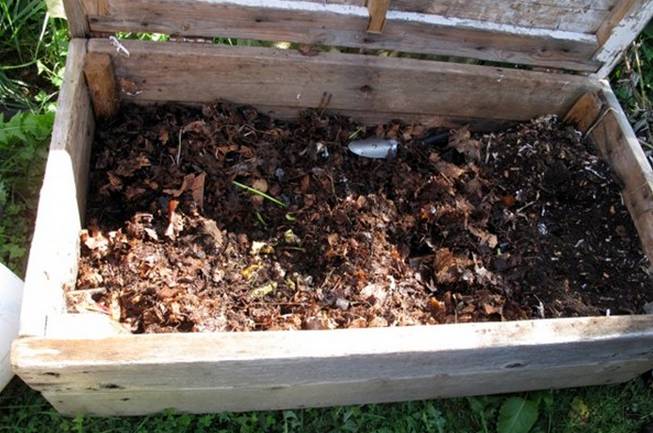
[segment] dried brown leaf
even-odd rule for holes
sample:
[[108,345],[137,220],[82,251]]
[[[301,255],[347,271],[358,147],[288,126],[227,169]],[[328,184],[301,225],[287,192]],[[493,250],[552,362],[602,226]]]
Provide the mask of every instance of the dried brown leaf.
[[480,161],[481,157],[480,151],[481,147],[481,142],[471,138],[471,134],[468,127],[466,126],[454,132],[449,139],[449,146],[452,147],[470,159],[476,161]]

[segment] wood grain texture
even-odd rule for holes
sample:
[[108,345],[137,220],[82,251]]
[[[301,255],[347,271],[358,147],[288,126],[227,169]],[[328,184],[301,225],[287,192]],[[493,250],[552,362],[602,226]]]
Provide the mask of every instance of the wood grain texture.
[[649,263],[653,263],[653,171],[630,124],[609,85],[606,81],[601,95],[605,102],[607,111],[600,117],[598,123],[591,133],[591,137],[621,182],[623,189],[623,199],[629,210],[641,240],[643,249],[649,259]]
[[[393,0],[390,9],[394,11],[436,15],[466,20],[471,20],[513,25],[525,27],[568,31],[582,33],[595,33],[619,0],[571,0],[551,2],[544,2],[540,0],[503,0],[499,2],[488,2],[484,0]],[[366,0],[289,0],[290,3],[313,3],[327,5],[342,5],[358,7],[366,6]],[[89,15],[98,15],[92,13],[93,7],[88,7]],[[92,4],[99,0],[82,0]]]
[[90,32],[88,20],[88,14],[85,6],[86,0],[63,0],[64,9],[68,23],[69,31],[73,38],[86,38]]
[[438,375],[502,372],[636,360],[653,360],[653,316],[626,316],[622,317],[565,319],[448,325],[323,331],[287,331],[228,333],[130,335],[99,339],[72,339],[32,338],[18,340],[14,347],[13,360],[15,371],[36,389],[52,392],[106,389],[102,384],[113,384],[108,389],[140,390],[192,388],[250,387],[369,381],[392,377],[421,378]]
[[117,112],[119,100],[117,82],[115,78],[111,57],[107,54],[93,53],[88,53],[84,65],[84,73],[87,85],[89,89],[95,115],[97,119],[106,119],[111,117]]
[[594,124],[596,122],[603,111],[604,105],[599,95],[600,92],[589,92],[578,99],[578,100],[564,117],[564,121],[572,124],[580,131],[584,133],[588,131]]
[[600,47],[594,56],[595,60],[604,65],[594,74],[601,79],[606,78],[611,72],[621,59],[626,50],[653,17],[653,0],[621,0],[616,6],[612,12],[604,21],[597,32],[597,37]]
[[94,119],[88,92],[83,75],[83,66],[86,53],[86,40],[74,39],[70,42],[64,80],[60,91],[47,164],[40,196],[34,234],[31,247],[25,281],[23,304],[21,315],[20,335],[44,335],[47,314],[64,311],[63,287],[67,284],[74,285],[77,273],[77,264],[79,249],[78,240],[85,200],[90,149],[94,131]]
[[386,15],[390,5],[390,0],[367,0],[367,5],[369,16],[367,31],[370,33],[382,33],[386,20]]
[[470,65],[346,54],[323,53],[309,58],[293,51],[264,48],[207,46],[202,44],[167,43],[161,44],[136,41],[124,41],[131,57],[117,56],[113,47],[105,40],[90,40],[89,51],[112,54],[116,73],[123,87],[122,98],[131,101],[211,102],[220,98],[243,104],[268,107],[297,108],[318,107],[325,93],[332,95],[328,110],[387,114],[387,119],[420,117],[482,118],[492,120],[525,120],[545,114],[565,114],[578,97],[597,86],[585,77],[562,74],[552,74]]
[[651,368],[651,362],[647,360],[589,365],[565,366],[534,370],[524,369],[497,373],[445,374],[413,379],[405,379],[398,377],[378,378],[374,380],[357,382],[312,384],[292,386],[268,386],[248,388],[180,389],[174,391],[122,390],[88,392],[44,392],[45,398],[60,412],[69,415],[91,414],[101,416],[124,415],[145,415],[172,408],[179,412],[204,413],[231,411],[270,410],[299,408],[430,399],[545,389],[562,388],[620,383],[631,379]]
[[540,0],[506,0],[490,2],[486,0],[393,0],[392,7],[394,9],[447,16],[531,27],[592,33],[596,31],[598,27],[619,0],[569,0],[544,2]]
[[501,62],[526,64],[592,72],[601,66],[591,58],[598,46],[594,35],[579,32],[523,27],[509,23],[500,23],[392,10],[387,13],[385,27],[381,35],[367,33],[368,13],[366,7],[308,1],[223,0],[110,0],[106,13],[89,16],[91,31],[114,33],[118,31],[155,32],[198,37],[212,37],[216,36],[266,40],[279,40],[321,45],[383,49],[471,58]]

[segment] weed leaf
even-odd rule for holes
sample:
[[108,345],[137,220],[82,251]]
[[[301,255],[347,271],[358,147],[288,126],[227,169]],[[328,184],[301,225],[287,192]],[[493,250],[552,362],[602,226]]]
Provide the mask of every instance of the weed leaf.
[[497,426],[497,433],[528,433],[536,422],[538,417],[538,409],[537,404],[533,401],[517,397],[513,397],[508,399],[502,404],[499,415]]

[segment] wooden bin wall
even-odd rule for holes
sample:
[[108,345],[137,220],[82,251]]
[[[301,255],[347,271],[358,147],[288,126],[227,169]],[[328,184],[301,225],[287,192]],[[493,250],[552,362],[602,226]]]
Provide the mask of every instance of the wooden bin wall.
[[649,0],[562,0],[546,2],[535,0],[503,0],[489,2],[485,0],[392,0],[386,15],[376,18],[386,22],[381,33],[367,33],[369,21],[365,0],[64,0],[74,37],[87,37],[92,34],[122,32],[158,32],[180,37],[228,37],[374,49],[384,49],[458,57],[596,73],[599,78],[605,78],[617,62],[621,54],[653,15],[653,3]]
[[122,58],[105,40],[72,40],[28,266],[20,339],[14,343],[13,360],[15,372],[65,414],[133,415],[171,408],[189,412],[286,408],[394,401],[613,383],[627,380],[653,367],[653,316],[602,317],[392,328],[303,331],[138,335],[123,334],[102,314],[65,314],[64,291],[74,287],[91,143],[94,123],[88,87],[81,71],[88,53],[110,55],[124,100],[148,103],[160,101],[203,102],[222,97],[241,103],[252,103],[271,113],[288,116],[305,107],[316,107],[326,93],[331,94],[331,109],[371,122],[400,117],[451,126],[467,123],[482,129],[546,114],[568,115],[583,130],[588,131],[623,183],[624,197],[651,258],[652,171],[624,114],[606,83],[585,77],[478,66],[340,54],[322,54],[310,58],[289,51],[251,48],[221,48],[194,44],[125,42],[131,56]]

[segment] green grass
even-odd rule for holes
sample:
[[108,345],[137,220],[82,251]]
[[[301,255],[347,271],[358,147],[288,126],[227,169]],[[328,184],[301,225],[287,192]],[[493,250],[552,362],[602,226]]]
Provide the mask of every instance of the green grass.
[[[17,379],[0,395],[0,432],[29,433],[64,432],[87,433],[267,432],[436,432],[503,433],[508,426],[521,426],[532,433],[569,432],[636,433],[645,425],[653,422],[653,389],[647,376],[622,385],[473,398],[288,411],[233,413],[194,416],[166,413],[145,417],[120,418],[64,417],[58,415],[38,393],[30,390]],[[41,0],[0,0],[0,111],[7,113],[22,110],[17,116],[0,115],[0,261],[7,263],[20,275],[23,270],[52,119],[53,101],[62,78],[67,42],[66,26],[62,20],[49,17]],[[653,29],[648,29],[629,53],[625,62],[615,73],[613,79],[617,92],[644,142],[652,143],[649,125],[651,118],[650,96],[653,82]],[[269,42],[216,38],[215,43],[235,45],[271,46]],[[169,37],[162,35],[124,33],[120,37],[163,41]]]
[[41,0],[0,0],[0,7],[0,66],[0,109],[42,111],[54,98],[62,80],[68,39],[65,20],[52,18],[48,15],[45,3]]
[[[146,417],[110,418],[79,417],[68,418],[58,415],[41,396],[16,381],[0,397],[0,432],[25,433],[68,432],[83,433],[128,433],[238,432],[242,433],[271,432],[288,433],[292,432],[393,433],[411,432],[458,433],[492,433],[497,431],[497,421],[501,406],[508,398],[504,396],[424,401],[417,402],[298,410],[197,415],[175,414],[171,412]],[[642,378],[624,385],[541,392],[519,395],[539,403],[539,414],[531,433],[573,433],[588,432],[611,433],[634,433],[653,420],[653,390]]]

